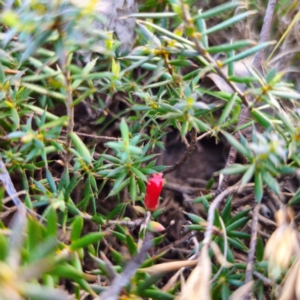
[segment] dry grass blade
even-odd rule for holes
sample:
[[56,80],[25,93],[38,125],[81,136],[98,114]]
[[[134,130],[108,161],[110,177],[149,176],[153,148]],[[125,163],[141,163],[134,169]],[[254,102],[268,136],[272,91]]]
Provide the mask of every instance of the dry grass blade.
[[181,293],[178,300],[195,300],[204,299],[209,300],[211,299],[210,286],[210,280],[212,271],[211,268],[211,263],[210,258],[207,252],[202,250],[199,258],[199,262],[188,278],[186,283],[182,289]]
[[239,300],[241,299],[250,292],[254,283],[254,281],[252,280],[238,288],[230,297],[229,300]]
[[266,61],[267,64],[273,56],[275,52],[282,43],[283,41],[291,30],[297,21],[300,17],[300,10],[295,16],[285,32],[284,33],[278,42],[269,56]]
[[218,245],[213,241],[212,241],[210,245],[211,248],[215,256],[218,261],[223,267],[228,268],[232,267],[233,264],[228,262],[221,251]]
[[194,267],[197,263],[199,261],[195,260],[191,260],[193,261],[185,260],[187,261],[177,261],[165,263],[160,264],[152,266],[147,268],[139,269],[140,272],[145,272],[153,274],[158,274],[158,273],[175,271],[181,268],[186,267]]

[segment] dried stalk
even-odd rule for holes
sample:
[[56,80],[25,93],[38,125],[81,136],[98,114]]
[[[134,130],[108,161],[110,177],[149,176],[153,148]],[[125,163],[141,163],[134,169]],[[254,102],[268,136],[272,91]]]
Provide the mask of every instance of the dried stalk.
[[[245,283],[251,282],[252,278],[254,269],[253,267],[256,250],[257,239],[258,233],[258,219],[260,207],[260,203],[257,203],[254,209],[252,221],[251,234],[250,246],[248,254],[247,264],[246,271]],[[250,299],[251,297],[251,292],[244,297],[244,300]]]

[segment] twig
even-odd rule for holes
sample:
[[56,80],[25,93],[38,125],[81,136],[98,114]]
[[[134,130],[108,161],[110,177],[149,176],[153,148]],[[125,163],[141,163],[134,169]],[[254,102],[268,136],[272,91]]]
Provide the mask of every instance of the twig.
[[109,288],[102,294],[97,297],[96,300],[114,300],[118,299],[118,295],[120,294],[122,288],[127,285],[139,266],[145,259],[147,255],[147,253],[150,249],[152,246],[152,236],[148,233],[145,238],[144,243],[140,251],[135,257],[132,261],[130,261],[124,269],[122,273],[116,277],[115,278],[112,282]]
[[0,215],[0,220],[3,220],[12,213],[16,211],[18,208],[17,206],[15,206],[8,208],[5,212],[1,212]]
[[[85,133],[77,132],[75,133],[79,136],[86,137],[99,140],[108,141],[118,141],[122,139],[120,138],[104,136],[101,136],[89,134]],[[67,133],[67,131],[66,130],[62,130],[62,132]]]
[[260,273],[256,271],[254,271],[253,274],[255,276],[259,279],[263,281],[265,285],[271,286],[275,283],[272,280],[264,276]]
[[143,240],[145,236],[148,225],[150,221],[151,215],[152,214],[148,211],[147,210],[146,215],[144,221],[145,222],[142,222],[140,229],[139,235],[138,246],[138,251],[140,251],[143,245]]
[[[271,220],[260,214],[258,214],[258,219],[260,223],[261,223],[268,228],[276,228],[277,226],[275,222]],[[249,214],[253,219],[254,215],[252,211],[250,211]]]
[[176,169],[185,163],[190,157],[195,147],[197,140],[197,133],[195,129],[193,128],[191,131],[191,141],[183,156],[180,161],[179,161],[172,166],[169,167],[163,171],[163,173],[164,175],[174,171]]
[[196,235],[196,231],[192,231],[190,232],[179,239],[178,239],[175,241],[164,247],[159,249],[159,250],[155,252],[155,255],[158,255],[162,253],[170,250],[174,248],[179,246],[180,245],[185,242],[192,237]]
[[18,196],[27,194],[27,191],[23,190],[22,191],[16,192],[17,193],[11,195],[7,197],[2,200],[2,203],[5,204],[10,201],[15,197],[19,197]]
[[[251,233],[250,247],[249,248],[247,263],[246,272],[245,283],[249,283],[252,279],[253,273],[253,266],[255,257],[257,240],[258,222],[258,217],[260,208],[260,204],[258,203],[257,203],[254,209],[252,222]],[[249,292],[244,298],[245,300],[251,298],[251,294]]]
[[[68,120],[67,132],[66,147],[67,147],[66,158],[65,171],[68,175],[70,166],[71,154],[70,149],[72,145],[72,141],[70,135],[73,131],[74,127],[74,113],[73,98],[72,81],[70,72],[67,67],[67,63],[68,55],[67,50],[63,47],[60,53],[59,58],[60,65],[64,79],[65,83],[66,99],[66,105]],[[58,28],[59,34],[62,40],[64,39],[63,28]]]
[[101,257],[104,262],[105,262],[107,271],[108,271],[109,278],[112,280],[117,277],[117,273],[113,267],[112,263],[109,260],[103,252],[100,252]]
[[228,241],[226,229],[225,225],[221,217],[219,215],[219,220],[221,224],[222,228],[222,232],[224,237],[224,254],[223,252],[224,259],[222,263],[222,264],[217,272],[211,280],[210,283],[212,284],[218,277],[221,273],[224,268],[227,261],[228,243]]
[[[269,37],[269,35],[271,28],[273,15],[275,8],[275,6],[277,1],[275,0],[269,0],[263,22],[262,30],[261,30],[259,42],[260,44],[266,42]],[[253,66],[257,69],[261,71],[261,66],[263,55],[263,49],[261,49],[261,50],[257,52],[254,58],[253,62]]]
[[[205,188],[201,188],[189,187],[191,186],[176,184],[178,183],[167,182],[164,186],[164,188],[173,191],[178,192],[184,194],[195,195],[196,193],[200,193],[207,194],[210,192],[204,189]],[[194,199],[190,200],[193,201]]]
[[110,220],[106,221],[103,225],[117,225],[117,224],[122,226],[133,227],[140,226],[143,222],[144,219],[142,218],[138,218],[140,219],[130,220]]
[[232,206],[232,210],[234,210],[241,207],[250,202],[254,202],[254,194],[252,193],[248,195],[235,201],[233,201]]

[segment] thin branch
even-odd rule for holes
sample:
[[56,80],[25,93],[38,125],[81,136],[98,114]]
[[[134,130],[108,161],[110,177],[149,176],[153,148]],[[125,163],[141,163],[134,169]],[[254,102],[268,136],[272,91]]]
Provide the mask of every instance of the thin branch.
[[118,299],[118,295],[119,295],[123,287],[127,285],[129,282],[131,278],[135,273],[140,264],[144,261],[146,257],[148,252],[152,246],[152,236],[148,233],[145,238],[144,243],[140,251],[133,259],[133,260],[128,263],[121,274],[116,277],[115,278],[112,282],[109,288],[102,294],[98,297],[95,299],[100,300],[113,300]]
[[144,241],[143,242],[147,229],[147,228],[151,218],[151,213],[148,211],[147,211],[144,219],[140,227],[139,235],[138,246],[138,251],[140,251],[143,245]]
[[252,193],[242,198],[240,198],[235,201],[233,201],[232,206],[232,210],[234,210],[243,206],[249,203],[251,203],[255,201],[254,198],[254,194]]
[[218,278],[225,266],[227,262],[228,245],[228,241],[226,229],[225,225],[222,218],[219,215],[219,220],[222,227],[222,230],[224,242],[224,254],[223,252],[224,259],[219,269],[212,279],[211,279],[210,283],[212,284]]
[[[104,136],[101,136],[89,134],[85,133],[77,132],[75,133],[79,136],[86,137],[99,140],[108,141],[118,141],[122,139],[120,138]],[[62,130],[62,132],[67,133],[67,131],[66,130]]]
[[[259,42],[260,44],[265,42],[268,40],[271,28],[273,15],[275,8],[276,2],[278,1],[274,0],[269,0],[263,22],[262,30],[261,30]],[[263,49],[261,49],[261,50],[257,52],[254,58],[254,59],[252,66],[261,71],[261,67],[263,56]]]
[[187,234],[173,242],[168,245],[164,247],[159,249],[159,250],[155,252],[155,255],[158,255],[164,252],[166,252],[172,249],[177,247],[191,238],[196,235],[196,231],[192,231]]
[[193,128],[191,131],[191,141],[183,156],[180,161],[179,161],[172,166],[169,167],[163,171],[163,173],[164,175],[174,171],[176,169],[182,165],[190,158],[192,153],[195,148],[197,141],[197,133],[195,129]]
[[[246,272],[245,283],[249,283],[252,279],[253,273],[254,268],[253,268],[256,250],[257,239],[258,231],[258,219],[260,207],[260,203],[257,203],[254,209],[252,222],[251,233],[250,247],[249,248],[247,263]],[[251,298],[251,294],[249,292],[244,298],[245,300]]]
[[274,285],[274,282],[270,279],[266,277],[260,273],[256,271],[254,271],[253,274],[255,276],[259,279],[263,281],[265,285],[270,286]]
[[[72,80],[70,72],[67,65],[68,59],[68,53],[65,47],[63,47],[60,52],[59,55],[59,63],[64,79],[65,83],[66,101],[66,105],[68,120],[67,132],[66,145],[66,158],[65,171],[68,175],[70,166],[71,154],[70,150],[72,145],[72,141],[70,135],[73,131],[74,127],[74,116],[73,95]],[[58,28],[58,30],[62,43],[64,43],[64,37],[63,28]]]

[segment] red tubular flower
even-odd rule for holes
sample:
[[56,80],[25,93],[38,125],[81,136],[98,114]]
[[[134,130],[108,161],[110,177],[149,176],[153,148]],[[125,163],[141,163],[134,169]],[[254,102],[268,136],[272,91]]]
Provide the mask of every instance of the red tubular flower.
[[157,206],[158,206],[159,198],[162,188],[163,178],[162,179],[163,175],[164,174],[161,173],[157,174],[153,174],[151,178],[148,180],[148,184],[147,184],[145,197],[144,201],[146,209],[150,211],[152,211],[156,210]]

